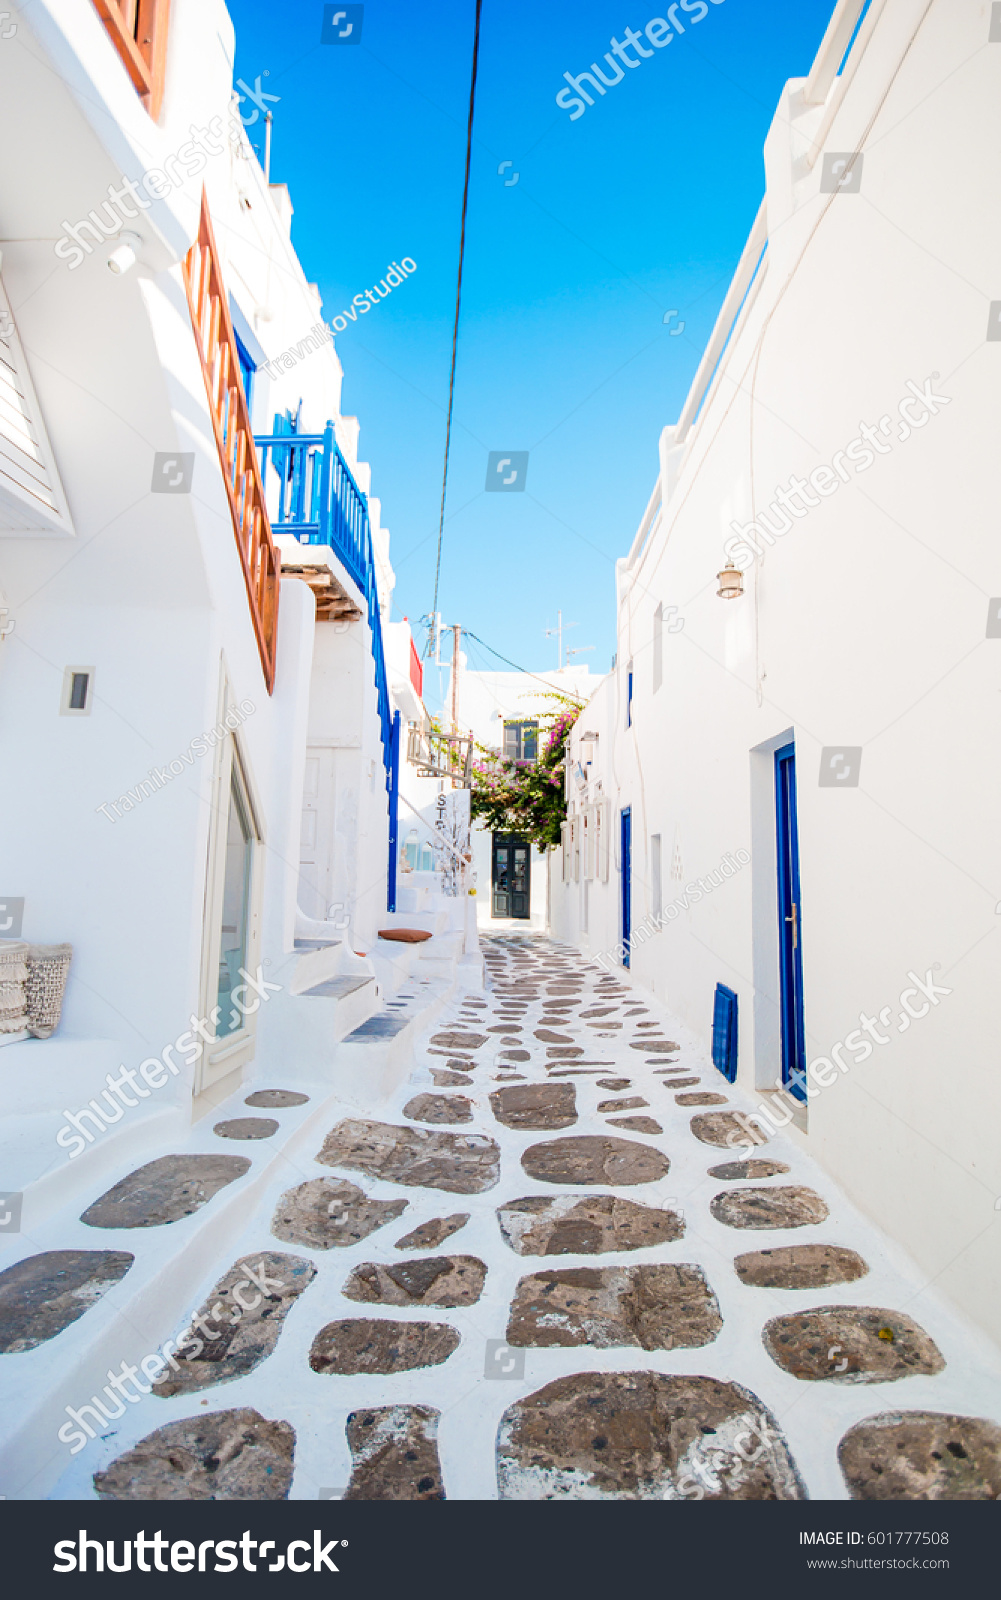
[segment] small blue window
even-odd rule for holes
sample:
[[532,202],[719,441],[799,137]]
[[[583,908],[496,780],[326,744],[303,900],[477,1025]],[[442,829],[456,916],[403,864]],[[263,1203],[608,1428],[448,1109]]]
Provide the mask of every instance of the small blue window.
[[626,719],[626,726],[631,728],[632,724],[633,684],[633,671],[632,662],[630,662],[627,677],[627,696]]
[[712,1059],[714,1064],[729,1083],[735,1082],[737,1069],[738,1041],[738,996],[724,984],[717,984],[714,996],[712,1034]]

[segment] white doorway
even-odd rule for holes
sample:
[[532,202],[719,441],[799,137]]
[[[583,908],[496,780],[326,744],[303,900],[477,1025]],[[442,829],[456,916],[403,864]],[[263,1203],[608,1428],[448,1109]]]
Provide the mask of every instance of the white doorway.
[[299,905],[304,915],[317,920],[325,920],[330,906],[332,890],[334,824],[334,772],[335,752],[332,748],[308,747],[305,762],[300,840]]

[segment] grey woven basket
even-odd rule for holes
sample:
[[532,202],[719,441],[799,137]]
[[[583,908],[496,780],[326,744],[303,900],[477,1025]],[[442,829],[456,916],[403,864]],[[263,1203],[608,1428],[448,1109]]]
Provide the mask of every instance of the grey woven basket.
[[28,1019],[25,986],[28,975],[28,967],[26,963],[29,947],[26,942],[18,940],[0,941],[0,1036],[22,1033],[28,1026]]
[[68,944],[51,945],[30,945],[28,950],[25,992],[27,1007],[27,1025],[32,1036],[41,1039],[48,1039],[58,1026],[72,954],[72,946]]

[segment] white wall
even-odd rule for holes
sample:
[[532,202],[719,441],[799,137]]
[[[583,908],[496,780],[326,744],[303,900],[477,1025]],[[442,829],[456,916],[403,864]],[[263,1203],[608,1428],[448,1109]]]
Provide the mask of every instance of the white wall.
[[[387,801],[367,618],[347,628],[315,623],[312,595],[298,580],[282,582],[275,694],[267,694],[184,291],[180,260],[196,231],[202,184],[207,187],[226,283],[269,358],[304,338],[322,310],[290,244],[288,194],[266,183],[245,139],[229,142],[203,169],[133,223],[143,241],[133,271],[116,278],[105,265],[110,243],[73,268],[53,254],[64,219],[81,219],[123,179],[164,163],[188,138],[190,125],[229,119],[234,34],[222,0],[173,0],[165,105],[159,127],[151,123],[115,58],[95,9],[39,3],[0,55],[0,188],[4,195],[3,277],[68,502],[73,538],[0,537],[0,583],[16,627],[0,647],[0,835],[7,843],[0,872],[3,894],[26,897],[25,938],[73,943],[75,952],[60,1039],[109,1039],[127,1062],[157,1053],[185,1029],[198,1004],[213,768],[208,754],[114,824],[98,810],[180,754],[216,722],[222,672],[236,701],[253,703],[238,735],[265,832],[262,956],[277,963],[293,943],[304,757],[308,735],[338,741],[338,861],[360,939],[371,940],[386,905]],[[357,458],[358,420],[339,416],[340,362],[329,344],[256,390],[254,426],[269,432],[273,411],[303,402],[303,423],[312,430],[331,417],[360,488],[368,492],[371,473]],[[195,452],[191,494],[150,494],[156,451]],[[96,695],[91,716],[58,715],[64,667],[91,666]],[[388,607],[393,577],[378,501],[370,501],[382,603]],[[162,1092],[190,1107],[188,1074]]]
[[[666,903],[742,848],[753,860],[633,950],[633,978],[663,996],[684,1021],[708,1036],[715,982],[735,988],[740,1000],[740,1081],[762,1089],[778,1072],[772,749],[791,731],[797,746],[807,1060],[825,1058],[860,1022],[886,1009],[887,1042],[811,1098],[803,1139],[869,1214],[911,1251],[926,1273],[987,1328],[1001,1316],[995,1197],[1001,1190],[996,1020],[999,751],[984,731],[996,722],[996,642],[984,638],[989,596],[996,593],[998,346],[986,340],[1001,222],[984,200],[993,183],[992,151],[1001,133],[1001,51],[985,48],[990,6],[938,0],[930,6],[873,6],[822,148],[866,151],[859,195],[819,193],[822,162],[807,170],[803,129],[815,131],[822,109],[803,108],[801,83],[788,88],[766,148],[769,252],[697,425],[682,438],[665,434],[658,491],[667,501],[644,547],[619,565],[619,669],[609,682],[615,755],[602,742],[602,778],[617,807],[633,807],[635,927],[649,908],[648,838],[662,835]],[[745,525],[794,474],[804,479],[887,415],[885,451],[818,502],[745,573],[743,598],[725,603],[714,594],[733,520]],[[862,746],[858,787],[819,787],[822,747]],[[898,403],[929,377],[950,402],[903,438]],[[898,996],[929,969],[949,992],[919,1020],[907,1023]],[[664,685],[652,690],[653,612],[674,605],[684,627],[664,635]],[[615,941],[616,874],[602,895],[601,938]],[[556,930],[576,935],[573,890],[559,890]],[[623,728],[624,667],[634,659],[634,727]]]

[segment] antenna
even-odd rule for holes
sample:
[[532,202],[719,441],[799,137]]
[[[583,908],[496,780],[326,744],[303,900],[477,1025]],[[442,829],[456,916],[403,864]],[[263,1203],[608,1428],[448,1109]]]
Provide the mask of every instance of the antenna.
[[557,670],[561,670],[564,664],[564,654],[562,644],[563,632],[579,625],[575,622],[566,624],[562,623],[562,611],[559,609],[557,627],[544,629],[546,638],[556,635],[558,642],[558,665]]

